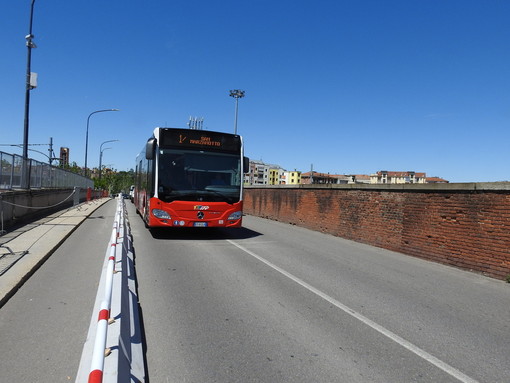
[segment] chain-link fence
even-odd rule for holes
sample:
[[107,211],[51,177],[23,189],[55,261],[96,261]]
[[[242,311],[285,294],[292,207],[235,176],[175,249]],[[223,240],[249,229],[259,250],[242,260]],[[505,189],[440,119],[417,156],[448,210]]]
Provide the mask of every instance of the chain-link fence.
[[25,160],[22,156],[0,152],[0,188],[5,190],[27,188],[33,189],[50,188],[69,188],[67,187],[93,188],[94,184],[93,181],[81,175],[31,159]]

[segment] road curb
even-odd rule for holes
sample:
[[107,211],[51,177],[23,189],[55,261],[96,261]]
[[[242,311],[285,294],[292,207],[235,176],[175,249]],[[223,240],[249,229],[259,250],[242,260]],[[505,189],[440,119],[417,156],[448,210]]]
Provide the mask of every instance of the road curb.
[[66,210],[60,215],[52,220],[44,223],[24,233],[5,244],[14,253],[26,251],[28,252],[7,269],[4,274],[0,276],[0,309],[19,289],[44,263],[59,247],[94,211],[107,202],[112,200],[109,198],[103,198],[75,206]]

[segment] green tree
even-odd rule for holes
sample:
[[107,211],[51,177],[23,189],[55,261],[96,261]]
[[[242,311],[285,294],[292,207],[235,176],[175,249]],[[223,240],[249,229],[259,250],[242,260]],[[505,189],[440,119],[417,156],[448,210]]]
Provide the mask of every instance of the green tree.
[[71,164],[63,165],[62,168],[64,168],[64,169],[74,173],[83,175],[84,172],[82,168],[78,166],[76,162],[74,160]]
[[100,181],[97,177],[94,181],[94,185],[96,189],[108,190],[109,194],[128,193],[131,185],[134,184],[134,172],[132,168],[131,170],[127,171],[123,171],[117,172],[116,170],[104,171]]

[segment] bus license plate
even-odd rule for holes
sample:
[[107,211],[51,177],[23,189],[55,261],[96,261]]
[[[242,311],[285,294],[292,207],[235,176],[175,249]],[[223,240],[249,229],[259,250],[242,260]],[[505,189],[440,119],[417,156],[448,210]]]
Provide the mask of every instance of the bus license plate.
[[206,222],[194,222],[193,225],[195,227],[207,227],[208,225],[208,223]]

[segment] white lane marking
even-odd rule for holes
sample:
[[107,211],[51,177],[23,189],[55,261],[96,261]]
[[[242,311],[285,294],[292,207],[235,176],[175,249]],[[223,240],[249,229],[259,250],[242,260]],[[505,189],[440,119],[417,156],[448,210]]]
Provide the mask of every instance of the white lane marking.
[[476,380],[466,375],[460,371],[430,354],[408,341],[345,305],[295,276],[235,242],[231,240],[226,240],[230,243],[293,281],[332,304],[343,311],[400,345],[462,382],[467,383],[479,383]]

